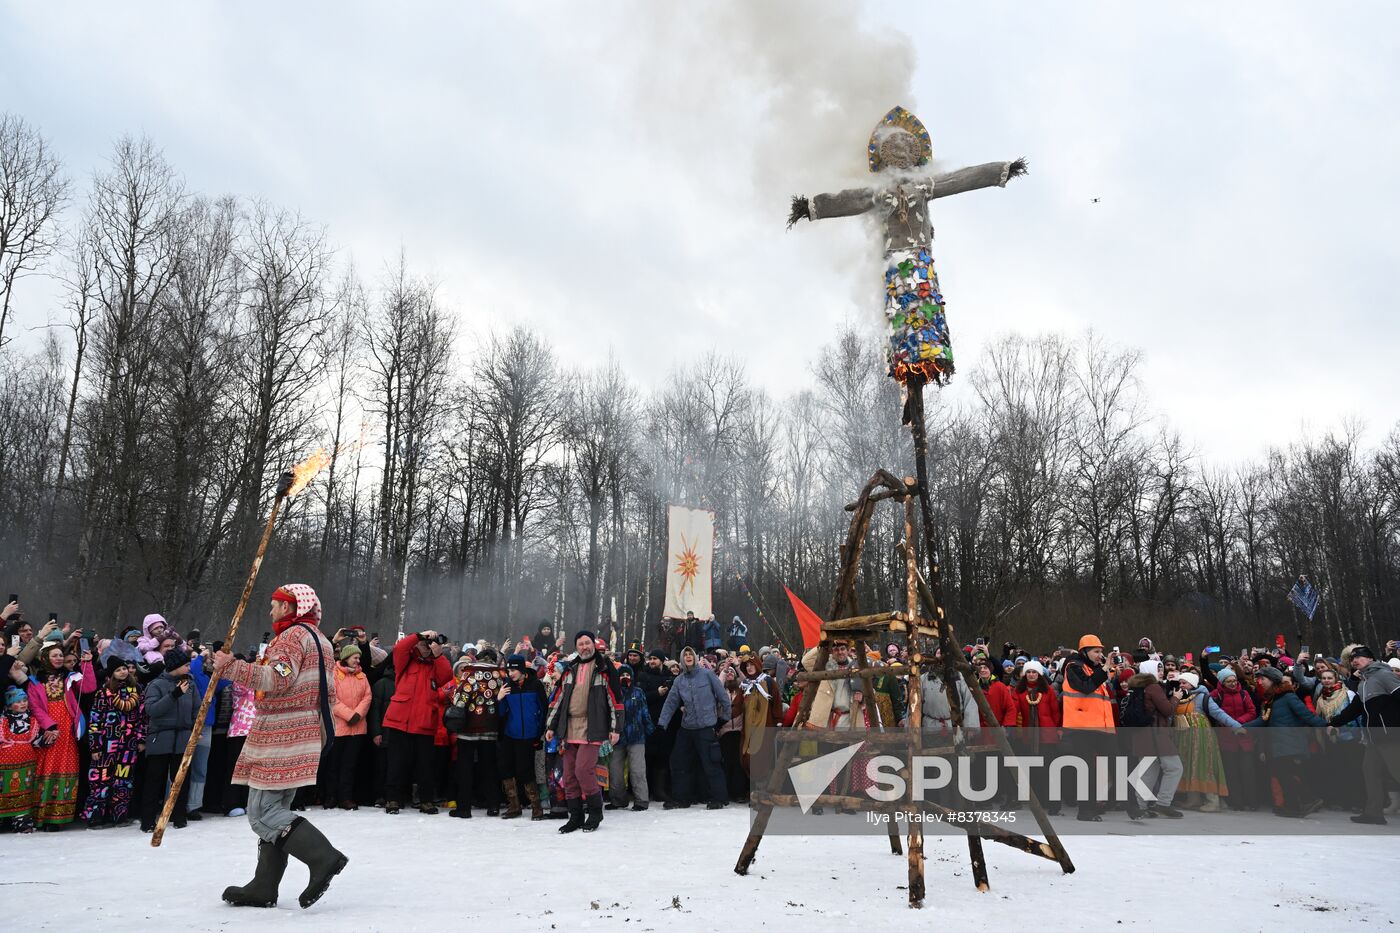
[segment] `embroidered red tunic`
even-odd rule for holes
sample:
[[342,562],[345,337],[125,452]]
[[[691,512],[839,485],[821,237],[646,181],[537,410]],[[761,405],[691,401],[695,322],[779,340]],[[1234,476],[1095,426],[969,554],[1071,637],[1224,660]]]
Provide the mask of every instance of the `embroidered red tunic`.
[[317,653],[324,662],[331,705],[335,699],[334,661],[330,642],[317,630],[314,636],[300,625],[292,625],[273,637],[262,665],[234,659],[216,668],[218,676],[257,690],[253,722],[231,782],[265,790],[286,790],[315,783],[325,737],[320,710],[320,672]]

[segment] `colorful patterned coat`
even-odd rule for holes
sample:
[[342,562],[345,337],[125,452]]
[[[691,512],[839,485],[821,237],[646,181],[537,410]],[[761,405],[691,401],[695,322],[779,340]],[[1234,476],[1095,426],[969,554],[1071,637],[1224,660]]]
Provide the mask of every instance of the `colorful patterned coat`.
[[331,644],[317,629],[313,637],[301,625],[294,625],[275,635],[268,648],[264,664],[250,664],[222,653],[216,655],[216,676],[257,690],[256,713],[231,782],[265,790],[286,790],[316,783],[318,768],[326,738],[321,717],[319,655],[324,664],[331,706],[335,700],[334,658]]

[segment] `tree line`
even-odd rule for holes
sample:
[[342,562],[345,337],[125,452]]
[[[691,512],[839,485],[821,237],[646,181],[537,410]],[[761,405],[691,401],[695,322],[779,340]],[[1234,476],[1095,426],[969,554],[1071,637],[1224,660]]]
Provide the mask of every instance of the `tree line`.
[[[617,358],[583,370],[564,365],[547,339],[523,326],[466,337],[435,286],[401,253],[369,277],[333,249],[327,230],[294,211],[256,200],[191,192],[151,139],[123,137],[80,191],[37,127],[5,114],[0,129],[0,572],[32,614],[51,610],[106,631],[159,610],[181,626],[219,632],[241,587],[279,474],[320,446],[334,452],[330,465],[286,510],[267,561],[267,587],[295,578],[318,587],[332,623],[360,622],[385,634],[429,626],[466,638],[516,636],[546,619],[568,630],[603,625],[636,639],[661,613],[668,503],[714,509],[717,519],[715,602],[719,616],[743,615],[756,642],[800,642],[782,587],[788,586],[819,610],[829,602],[849,503],[876,467],[912,474],[911,446],[874,329],[846,328],[817,348],[806,385],[779,399],[755,385],[739,356],[716,351],[679,363],[665,386],[642,388]],[[1257,461],[1223,469],[1190,447],[1164,418],[1149,416],[1139,379],[1140,354],[1089,335],[1004,336],[969,368],[961,405],[931,397],[929,417],[939,553],[950,617],[962,633],[1050,648],[1091,630],[1125,644],[1145,633],[1188,648],[1220,643],[1228,650],[1282,633],[1318,647],[1394,636],[1400,583],[1400,427],[1369,449],[1352,423],[1278,446]],[[877,512],[858,590],[862,608],[900,606],[902,511]],[[35,274],[62,283],[41,342],[14,339],[14,298]],[[1283,597],[1297,574],[1308,573],[1324,592],[1317,618],[1305,621]]]

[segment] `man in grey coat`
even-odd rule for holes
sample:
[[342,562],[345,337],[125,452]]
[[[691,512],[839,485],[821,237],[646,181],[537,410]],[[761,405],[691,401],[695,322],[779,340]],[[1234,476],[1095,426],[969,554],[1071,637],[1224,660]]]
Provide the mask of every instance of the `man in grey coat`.
[[700,665],[695,650],[688,646],[681,651],[682,672],[673,680],[660,716],[659,727],[664,732],[679,708],[681,712],[681,727],[677,735],[670,762],[672,777],[672,798],[664,804],[664,809],[688,808],[695,797],[695,765],[697,761],[704,774],[709,793],[708,809],[720,809],[727,805],[726,784],[721,765],[721,752],[717,735],[718,728],[731,718],[731,701],[728,693],[714,672]]

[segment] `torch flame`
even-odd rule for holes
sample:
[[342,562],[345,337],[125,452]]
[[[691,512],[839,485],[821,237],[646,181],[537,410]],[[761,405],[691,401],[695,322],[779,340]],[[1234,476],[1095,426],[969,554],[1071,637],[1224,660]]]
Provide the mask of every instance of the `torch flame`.
[[293,469],[294,480],[287,497],[294,497],[306,487],[317,474],[328,466],[332,460],[332,455],[322,447]]

